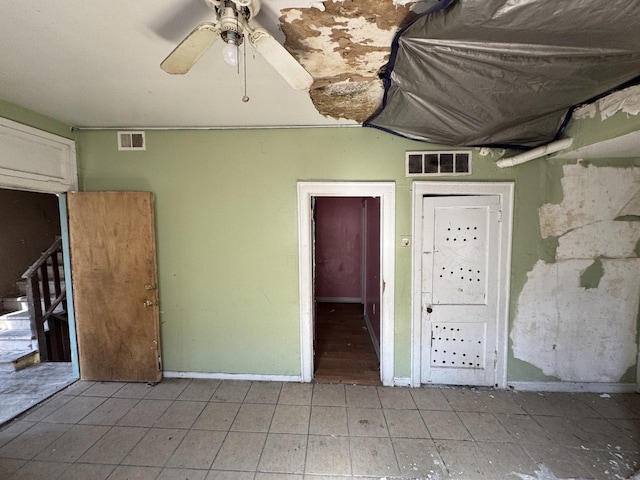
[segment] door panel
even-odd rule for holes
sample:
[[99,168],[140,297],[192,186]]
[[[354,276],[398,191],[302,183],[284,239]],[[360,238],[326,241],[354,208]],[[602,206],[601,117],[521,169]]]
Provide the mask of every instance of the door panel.
[[74,299],[81,379],[85,380],[108,381],[159,381],[161,377],[159,346],[159,319],[153,198],[150,192],[79,192],[68,194],[68,211]]
[[465,385],[494,385],[496,376],[495,367],[497,320],[497,269],[499,249],[498,235],[500,198],[496,196],[459,196],[455,197],[423,197],[422,292],[422,383],[431,383]]

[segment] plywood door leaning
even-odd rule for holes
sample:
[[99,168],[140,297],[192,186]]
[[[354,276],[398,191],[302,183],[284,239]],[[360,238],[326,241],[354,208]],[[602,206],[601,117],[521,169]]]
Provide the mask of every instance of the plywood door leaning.
[[154,382],[161,380],[159,333],[159,319],[153,198],[151,192],[78,192],[68,194],[68,209],[73,285],[80,372],[82,379],[100,381],[127,381]]
[[498,304],[499,218],[500,196],[458,196],[454,197],[423,197],[424,207],[422,262],[422,348],[421,383],[430,383],[462,385],[494,385],[496,378],[496,359]]

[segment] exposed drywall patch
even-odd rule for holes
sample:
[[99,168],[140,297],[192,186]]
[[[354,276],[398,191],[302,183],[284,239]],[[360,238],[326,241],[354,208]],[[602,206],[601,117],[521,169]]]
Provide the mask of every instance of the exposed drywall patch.
[[580,276],[580,285],[582,288],[589,289],[598,288],[600,281],[604,274],[604,271],[601,258],[597,258],[592,265],[583,270]]
[[635,244],[639,234],[638,224],[626,221],[619,221],[614,218],[600,221],[570,230],[558,239],[559,243],[556,253],[557,260],[576,258],[592,259],[602,256],[613,258],[621,258],[634,257]]
[[541,233],[546,242],[552,240],[558,242],[554,260],[540,259],[530,272],[519,297],[511,335],[514,357],[540,368],[544,374],[566,381],[585,382],[616,382],[634,368],[637,355],[637,337],[640,273],[640,223],[616,221],[617,215],[629,205],[635,205],[634,199],[640,189],[640,167],[598,167],[591,164],[565,164],[562,169],[560,203],[543,205],[539,210]]
[[564,175],[561,182],[563,194],[563,201],[559,204],[545,204],[540,208],[539,213],[542,237],[553,236],[561,236],[575,229],[600,222],[611,222],[629,201],[637,195],[640,188],[640,168],[624,168],[604,167],[572,165],[565,165],[563,169]]
[[603,121],[620,111],[632,115],[638,115],[640,112],[640,86],[636,85],[611,94],[603,98],[598,101],[598,107],[600,111],[601,120]]
[[595,118],[597,112],[597,108],[595,103],[591,103],[593,104],[584,105],[575,109],[572,114],[572,118],[576,120],[580,120],[590,118]]
[[593,263],[584,259],[560,261],[554,264],[537,263],[528,276],[528,280],[519,298],[519,306],[511,334],[514,356],[540,368],[545,375],[554,376],[564,381],[585,382],[616,382],[630,368],[635,365],[637,352],[636,337],[636,310],[638,306],[639,294],[637,286],[640,281],[640,259],[603,260],[604,273],[596,290],[588,290],[579,286],[580,274]]
[[281,27],[286,37],[285,47],[294,54],[315,80],[310,92],[311,98],[317,110],[323,115],[354,120],[361,122],[367,119],[379,108],[384,92],[382,82],[378,77],[378,72],[388,61],[392,42],[397,30],[416,17],[408,2],[388,0],[328,0],[323,3],[324,10],[313,8],[294,8],[282,10]]

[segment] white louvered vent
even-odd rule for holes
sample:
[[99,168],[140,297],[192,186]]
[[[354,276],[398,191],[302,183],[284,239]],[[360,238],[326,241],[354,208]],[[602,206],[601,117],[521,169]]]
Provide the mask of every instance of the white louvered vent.
[[471,174],[471,151],[408,151],[406,154],[406,177],[423,176],[454,175],[466,175]]
[[118,150],[146,150],[145,132],[141,131],[119,131],[118,134]]

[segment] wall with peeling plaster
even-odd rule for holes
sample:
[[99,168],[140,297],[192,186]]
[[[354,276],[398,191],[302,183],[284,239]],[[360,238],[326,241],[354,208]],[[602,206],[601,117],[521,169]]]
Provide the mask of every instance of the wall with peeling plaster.
[[[296,181],[305,180],[392,181],[396,182],[395,377],[408,378],[411,372],[411,249],[402,247],[399,239],[411,236],[411,180],[404,176],[404,151],[436,148],[364,128],[195,131],[148,131],[146,152],[118,152],[113,130],[77,132],[80,183],[83,190],[151,190],[155,197],[164,368],[175,371],[277,375],[300,374]],[[474,152],[472,181],[514,181],[516,185],[511,282],[508,376],[510,381],[565,380],[569,381],[634,382],[637,341],[640,238],[637,218],[640,159],[590,160],[539,159],[507,170],[495,167],[496,151],[485,157]],[[579,146],[639,129],[638,116],[618,111],[604,121],[597,117],[574,120],[568,127]],[[0,115],[38,126],[50,125],[37,114],[0,102]],[[461,177],[438,179],[460,181]]]
[[[546,201],[538,210],[542,241],[550,247],[527,274],[527,279],[518,295],[510,333],[512,361],[509,376],[514,380],[556,380],[578,382],[612,382],[635,383],[640,315],[640,149],[633,158],[591,158],[587,160],[562,160],[573,156],[571,151],[563,152],[551,160],[543,161],[548,172],[545,193]],[[640,85],[622,90],[576,110],[564,136],[575,138],[571,149],[579,151],[585,147],[640,131]]]
[[515,357],[537,367],[545,376],[572,382],[607,382],[630,381],[624,376],[636,365],[638,310],[640,299],[640,261],[635,250],[640,234],[640,222],[616,220],[640,191],[640,168],[627,166],[619,167],[606,162],[599,166],[577,163],[562,165],[562,200],[558,203],[546,203],[538,209],[542,238],[552,237],[558,240],[553,260],[538,260],[527,276],[527,280],[519,296],[516,314],[510,336]]

